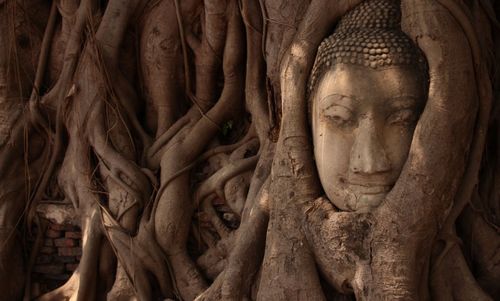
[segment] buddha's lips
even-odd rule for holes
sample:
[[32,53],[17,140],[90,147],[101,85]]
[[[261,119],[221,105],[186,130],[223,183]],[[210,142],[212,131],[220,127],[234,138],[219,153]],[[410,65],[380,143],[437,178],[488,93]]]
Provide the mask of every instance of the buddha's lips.
[[393,185],[373,184],[365,184],[349,183],[348,185],[350,189],[354,192],[364,194],[379,194],[386,193],[390,191]]

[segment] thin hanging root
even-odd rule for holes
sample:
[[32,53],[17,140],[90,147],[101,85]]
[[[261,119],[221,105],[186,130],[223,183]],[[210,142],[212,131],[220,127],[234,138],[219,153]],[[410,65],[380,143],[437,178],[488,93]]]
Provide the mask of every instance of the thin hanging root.
[[35,264],[38,253],[44,241],[43,236],[47,227],[47,225],[41,221],[40,217],[36,214],[35,220],[38,230],[36,237],[35,242],[32,248],[29,259],[28,266],[26,270],[26,277],[24,295],[23,301],[31,301],[31,280],[33,268]]
[[[102,108],[103,104],[101,102],[92,112],[89,120],[94,121],[89,123],[90,128],[89,129],[90,142],[96,152],[106,167],[110,170],[110,174],[115,177],[121,179],[121,174],[123,174],[133,183],[134,187],[130,187],[130,184],[124,185],[124,189],[139,197],[137,199],[144,201],[148,199],[150,192],[150,185],[148,177],[133,162],[126,159],[113,148],[108,143],[101,118],[102,118]],[[117,181],[121,184],[123,180]],[[136,191],[137,188],[140,191]]]
[[[14,141],[10,140],[10,144],[18,146],[24,145],[21,139],[23,138],[24,131],[32,126],[39,128],[40,132],[46,134],[49,141],[51,134],[50,127],[46,121],[41,115],[39,109],[39,92],[46,69],[47,58],[49,53],[57,17],[57,9],[56,2],[52,2],[51,8],[41,47],[35,78],[29,102],[28,120],[28,124],[26,125],[23,118],[19,118],[13,128],[10,136]],[[8,151],[6,153],[2,152],[0,154],[0,166],[7,166],[7,162],[12,160],[12,156],[17,153],[14,151],[9,151],[9,148],[3,148]],[[35,187],[35,191],[43,177],[43,176],[39,178]],[[29,216],[33,217],[35,215],[31,214]],[[28,202],[27,209],[29,206],[30,202]],[[0,169],[0,177],[2,171]]]
[[57,15],[57,3],[53,2],[51,6],[49,17],[43,38],[40,52],[38,60],[36,73],[30,98],[29,102],[38,102],[40,94],[40,88],[46,71],[46,67],[49,54],[53,38],[56,23]]
[[147,149],[151,143],[151,139],[139,122],[136,112],[132,105],[133,101],[139,99],[134,90],[126,80],[121,72],[117,72],[116,76],[114,78],[117,87],[113,89],[116,93],[118,103],[125,111],[129,120],[133,127],[133,128],[139,136],[141,142],[142,142],[144,149]]
[[190,68],[189,66],[186,40],[180,7],[178,0],[174,0],[174,3],[178,25],[180,39],[183,57],[184,70],[185,84],[185,90],[188,97],[193,103],[197,110],[199,111],[200,115],[209,120],[216,126],[218,126],[216,122],[212,121],[205,113],[207,106],[198,104],[197,97],[193,95],[192,91],[191,82],[191,77],[189,73]]
[[71,86],[71,81],[73,77],[81,51],[81,41],[84,28],[95,4],[93,0],[82,0],[76,14],[75,22],[69,39],[67,43],[64,55],[64,65],[56,86],[60,89],[57,94],[56,130],[55,135],[55,143],[53,151],[49,161],[41,177],[38,185],[35,189],[32,197],[28,202],[28,220],[31,220],[35,213],[35,208],[34,203],[42,198],[56,165],[57,160],[63,147],[62,134],[63,129],[62,110],[65,97]]
[[[187,51],[186,41],[184,31],[184,25],[182,21],[182,17],[180,9],[179,0],[174,0],[174,3],[180,38],[183,57],[184,71],[185,83],[186,95],[192,95],[191,81],[191,77],[189,73],[190,68],[189,67],[189,63]],[[194,104],[200,111],[200,113],[204,114],[198,103],[193,99]]]
[[[127,119],[135,131],[139,136],[141,142],[142,142],[144,149],[148,149],[151,144],[151,139],[140,123],[136,114],[136,111],[132,104],[138,101],[139,97],[136,92],[124,76],[122,72],[116,67],[117,62],[108,62],[101,57],[101,71],[102,73],[108,81],[107,87],[110,87],[110,94],[112,98],[117,100],[116,103],[126,112]],[[111,74],[108,74],[108,70],[112,70]],[[118,111],[121,118],[121,110]],[[125,120],[121,121],[126,124]],[[99,47],[97,47],[97,51],[99,51]],[[133,139],[130,140],[133,144]],[[103,41],[99,44],[102,45]]]
[[[129,19],[132,16],[130,10],[137,5],[137,1],[132,1],[124,8],[122,4],[117,3],[117,1],[113,1],[108,4],[105,14],[97,32],[90,37],[96,56],[96,64],[106,83],[106,87],[111,98],[115,100],[117,105],[124,109],[128,121],[139,136],[144,148],[148,148],[152,141],[142,127],[135,113],[135,110],[132,105],[134,101],[138,99],[135,91],[130,85],[117,67],[117,58],[119,57],[117,51],[124,37]],[[121,115],[121,110],[118,110],[118,114],[122,120],[123,124],[127,124]],[[130,133],[129,133],[132,144],[134,142]],[[111,35],[113,41],[108,41]],[[109,23],[117,23],[112,25]]]
[[36,73],[31,94],[29,101],[29,110],[30,120],[33,124],[41,126],[47,134],[50,132],[50,128],[45,119],[41,115],[39,111],[39,105],[40,89],[46,70],[47,62],[53,38],[57,15],[57,5],[55,1],[52,3],[49,17],[41,45],[41,50],[39,56]]

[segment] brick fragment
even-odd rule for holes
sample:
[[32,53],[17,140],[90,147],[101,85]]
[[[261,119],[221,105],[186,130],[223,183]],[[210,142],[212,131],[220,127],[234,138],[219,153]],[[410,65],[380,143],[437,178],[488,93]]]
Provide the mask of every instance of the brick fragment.
[[41,254],[37,256],[36,260],[36,264],[47,264],[52,262],[52,256],[50,255],[45,254]]
[[65,237],[67,238],[76,239],[81,239],[82,237],[82,236],[81,232],[77,231],[69,231],[65,233]]
[[63,247],[58,249],[58,255],[61,256],[81,256],[82,252],[82,249],[79,247]]
[[76,260],[77,259],[73,256],[55,256],[54,258],[54,262],[57,263],[74,263]]
[[34,272],[42,274],[53,275],[59,275],[64,273],[65,272],[65,268],[64,264],[44,264],[42,265],[35,265],[34,270]]
[[58,238],[62,237],[62,233],[63,232],[52,229],[48,228],[50,229],[47,229],[45,236],[48,238]]
[[50,247],[44,246],[40,248],[40,253],[43,254],[52,254],[54,253],[56,249],[54,247]]
[[51,223],[49,226],[49,228],[57,231],[73,231],[75,228],[75,226],[67,224],[57,224]]
[[56,247],[74,247],[76,244],[74,240],[69,238],[59,238],[54,240],[54,243]]

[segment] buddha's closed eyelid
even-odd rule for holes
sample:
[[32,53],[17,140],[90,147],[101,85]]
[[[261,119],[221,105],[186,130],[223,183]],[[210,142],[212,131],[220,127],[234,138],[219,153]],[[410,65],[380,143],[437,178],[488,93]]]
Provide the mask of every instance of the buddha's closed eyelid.
[[342,127],[352,124],[354,115],[352,111],[348,108],[345,106],[337,104],[332,104],[323,110],[321,115],[329,121],[333,122],[336,125]]
[[393,112],[388,116],[386,120],[388,124],[393,125],[409,125],[414,123],[418,118],[418,114],[414,109],[410,108],[403,108]]
[[350,110],[353,105],[354,104],[359,102],[359,101],[356,97],[339,94],[330,94],[320,99],[319,103],[323,105],[322,106],[327,108],[334,105],[343,106]]

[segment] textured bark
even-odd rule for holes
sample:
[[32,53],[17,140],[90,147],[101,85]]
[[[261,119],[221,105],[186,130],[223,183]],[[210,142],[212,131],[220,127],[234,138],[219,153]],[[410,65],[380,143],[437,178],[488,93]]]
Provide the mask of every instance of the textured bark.
[[[0,300],[433,300],[491,300],[500,298],[500,230],[499,155],[500,41],[498,1],[401,0],[402,29],[424,53],[429,66],[428,100],[414,133],[409,155],[397,182],[379,207],[369,212],[342,212],[325,196],[318,177],[313,152],[306,87],[320,42],[332,33],[340,19],[363,0],[259,0],[133,0],[52,0],[0,0]],[[39,247],[28,250],[25,243],[34,223],[41,228],[35,206],[58,189],[77,211],[83,234],[83,254],[77,270],[64,286],[40,296],[31,296],[30,275]]]

